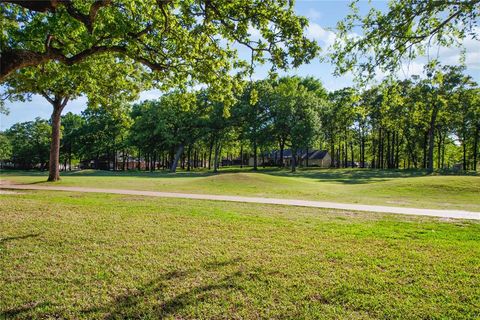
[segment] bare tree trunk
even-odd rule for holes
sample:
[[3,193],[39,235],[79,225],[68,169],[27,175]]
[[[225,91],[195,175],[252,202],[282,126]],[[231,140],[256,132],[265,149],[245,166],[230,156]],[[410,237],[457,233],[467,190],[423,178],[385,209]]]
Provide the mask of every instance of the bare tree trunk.
[[243,168],[243,141],[241,144],[240,157],[240,162],[241,160],[240,164],[240,168]]
[[437,168],[440,169],[441,167],[441,151],[442,139],[442,135],[440,131],[440,129],[438,133],[437,150]]
[[[396,169],[399,169],[399,164],[400,160],[399,158],[400,146],[402,140],[403,142],[403,135],[401,140],[400,141],[399,134],[397,131],[396,144],[396,150],[395,157]],[[405,160],[404,163],[403,168],[405,168]]]
[[176,172],[177,166],[180,158],[183,153],[184,147],[184,145],[182,144],[180,144],[176,151],[175,156],[172,162],[170,170],[172,172]]
[[295,172],[296,170],[297,164],[296,157],[296,153],[297,153],[296,149],[294,149],[292,148],[291,165],[291,172]]
[[211,168],[211,165],[212,153],[214,141],[213,137],[212,137],[209,148],[208,165],[208,170],[212,169]]
[[433,167],[434,161],[433,156],[434,158],[434,131],[438,112],[438,108],[434,103],[433,108],[432,115],[430,120],[430,124],[428,132],[428,170],[429,172],[433,172]]
[[51,118],[52,126],[52,131],[50,151],[49,164],[49,172],[48,181],[52,182],[60,180],[59,169],[59,157],[60,145],[61,113],[68,101],[68,97],[60,98],[56,96],[55,100],[50,100],[53,106],[53,110]]
[[465,130],[464,130],[462,135],[462,139],[463,157],[463,171],[466,171],[467,169],[466,151],[466,137]]
[[480,125],[477,125],[477,127],[475,133],[473,151],[473,161],[474,159],[473,166],[473,170],[476,171],[477,171],[477,165],[478,149],[478,145],[480,133]]
[[306,166],[308,169],[309,163],[309,149],[307,146],[306,151]]
[[350,145],[350,149],[351,161],[351,165],[353,169],[354,166],[354,155],[353,142],[351,142]]
[[214,162],[214,171],[212,172],[216,173],[218,172],[218,168],[219,166],[218,161],[220,150],[220,143],[216,142],[218,143],[215,143],[215,147]]
[[198,167],[198,153],[196,147],[194,150],[193,163],[193,167],[194,169]]
[[253,170],[256,171],[258,170],[257,152],[257,145],[256,136],[254,139],[253,150],[254,148],[253,152],[254,152],[253,158],[254,157],[253,161],[254,167],[253,165]]
[[335,147],[333,139],[330,139],[331,155],[331,162],[330,167],[335,167],[335,159],[336,161],[335,152]]
[[126,169],[126,162],[125,157],[126,159],[125,150],[124,148],[122,151],[122,171],[125,171]]
[[424,136],[423,149],[423,168],[426,169],[427,169],[427,152],[428,136],[428,132],[426,132]]
[[283,162],[284,156],[284,151],[285,143],[283,139],[281,139],[280,144],[280,152],[278,162],[279,166],[282,167],[284,166],[284,160]]
[[365,168],[365,135],[362,129],[361,146],[361,168]]

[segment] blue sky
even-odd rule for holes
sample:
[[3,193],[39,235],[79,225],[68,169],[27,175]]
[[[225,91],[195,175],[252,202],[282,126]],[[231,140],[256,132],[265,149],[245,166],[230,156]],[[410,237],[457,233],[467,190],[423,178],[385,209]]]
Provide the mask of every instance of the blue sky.
[[[334,40],[334,33],[328,29],[335,28],[336,23],[348,14],[350,0],[297,0],[295,7],[298,14],[308,17],[310,24],[306,32],[309,37],[318,41],[321,47],[325,49]],[[0,130],[5,130],[15,123],[33,120],[37,117],[48,119],[51,113],[51,106],[42,96],[33,96],[32,101],[7,103],[5,104],[10,111],[9,115],[0,114]],[[347,86],[352,85],[352,76],[347,74],[339,78],[332,75],[333,69],[331,65],[315,60],[309,64],[288,71],[287,74],[305,76],[312,76],[321,79],[327,89],[334,90]],[[476,81],[480,83],[480,42],[467,39],[464,43],[467,53],[466,61],[468,73],[473,76]],[[446,64],[453,64],[458,63],[460,48],[440,48],[439,53],[442,62]],[[420,72],[426,59],[419,58],[402,68],[401,76],[409,76]],[[86,99],[81,98],[70,102],[65,109],[64,113],[70,112],[79,113],[86,107]],[[371,6],[381,9],[386,9],[387,1],[360,1],[361,9],[366,11]],[[269,66],[258,66],[253,78],[260,79],[266,77],[268,72]],[[140,100],[159,98],[160,91],[155,90],[141,93]],[[241,57],[247,52],[240,52]]]

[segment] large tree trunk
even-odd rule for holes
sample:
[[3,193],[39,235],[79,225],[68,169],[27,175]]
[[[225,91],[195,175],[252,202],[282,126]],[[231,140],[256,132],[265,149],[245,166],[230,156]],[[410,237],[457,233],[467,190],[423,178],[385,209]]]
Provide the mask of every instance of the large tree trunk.
[[184,147],[184,145],[182,144],[180,144],[176,151],[175,156],[172,162],[170,170],[172,172],[176,172],[177,166],[180,158],[183,153]]
[[60,133],[61,125],[61,113],[63,109],[68,101],[68,98],[57,98],[54,100],[50,100],[53,106],[53,110],[51,118],[52,128],[52,132],[50,149],[49,166],[49,172],[48,181],[52,182],[60,180],[59,169],[60,138],[61,132]]

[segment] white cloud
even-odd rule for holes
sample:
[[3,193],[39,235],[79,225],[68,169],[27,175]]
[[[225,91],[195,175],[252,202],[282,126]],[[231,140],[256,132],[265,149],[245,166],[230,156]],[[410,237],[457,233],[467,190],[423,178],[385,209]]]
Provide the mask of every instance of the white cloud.
[[321,18],[322,16],[321,12],[320,12],[313,8],[309,8],[308,12],[306,13],[306,17],[312,20],[315,20]]
[[325,29],[318,24],[316,23],[310,23],[306,30],[306,36],[311,39],[314,40],[321,41],[324,46],[330,47],[335,42],[336,36],[334,32]]
[[[442,47],[438,48],[434,53],[434,57],[438,57],[442,64],[447,64],[452,65],[459,64],[461,60],[462,51],[465,51],[465,63],[468,69],[480,70],[480,41],[471,38],[467,38],[461,42],[459,47],[448,47],[450,48]],[[478,34],[480,34],[480,28],[476,28]],[[431,48],[430,52],[432,57],[432,50]]]

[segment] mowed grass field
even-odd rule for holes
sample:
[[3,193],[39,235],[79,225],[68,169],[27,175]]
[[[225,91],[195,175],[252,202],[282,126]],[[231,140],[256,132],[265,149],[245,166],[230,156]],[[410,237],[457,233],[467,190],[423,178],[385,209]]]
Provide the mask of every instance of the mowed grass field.
[[23,191],[16,194],[0,194],[0,319],[38,319],[57,318],[80,319],[206,319],[257,319],[261,318],[326,319],[471,319],[480,317],[480,223],[475,221],[337,211],[309,208],[96,194],[77,194],[66,192]]
[[[428,175],[423,171],[393,170],[331,169],[321,169],[301,170],[296,173],[291,173],[286,170],[261,170],[255,173],[248,169],[240,170],[225,169],[219,175],[206,172],[180,172],[176,174],[157,172],[152,173],[144,172],[115,172],[87,170],[63,173],[61,181],[55,184],[66,186],[73,186],[158,191],[271,197],[351,203],[442,209],[456,209],[474,211],[480,211],[480,176],[476,175],[465,176],[445,175]],[[1,171],[2,179],[23,183],[46,184],[46,173],[10,171]]]

